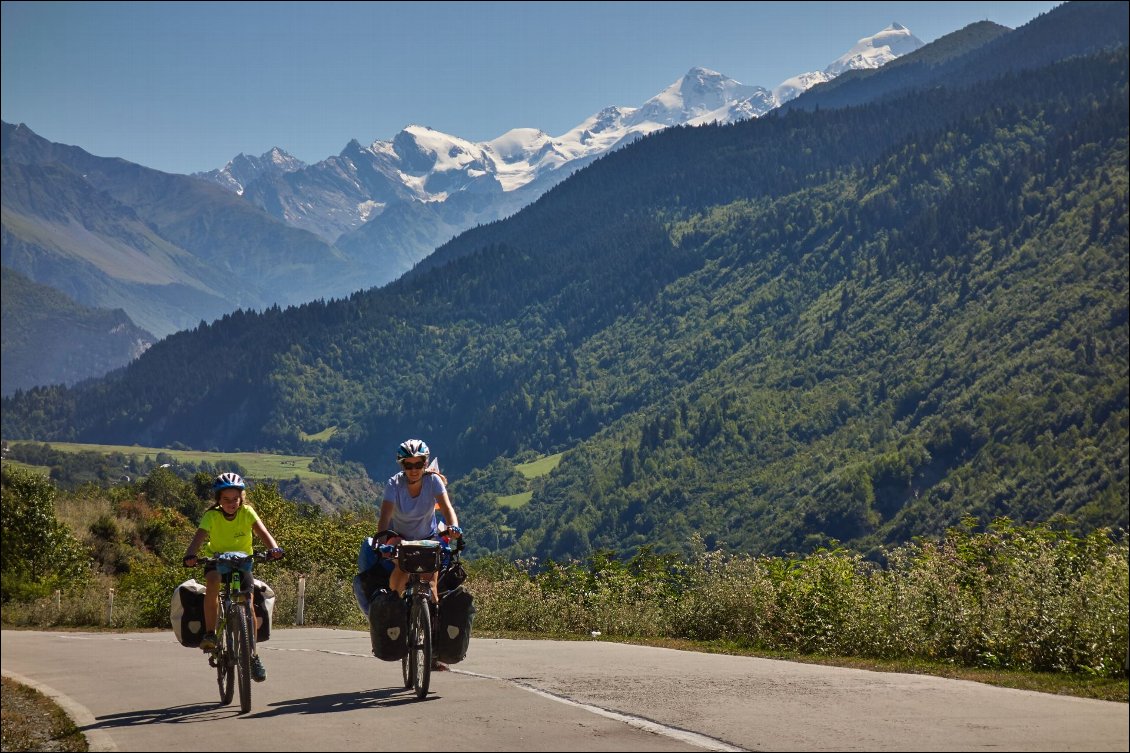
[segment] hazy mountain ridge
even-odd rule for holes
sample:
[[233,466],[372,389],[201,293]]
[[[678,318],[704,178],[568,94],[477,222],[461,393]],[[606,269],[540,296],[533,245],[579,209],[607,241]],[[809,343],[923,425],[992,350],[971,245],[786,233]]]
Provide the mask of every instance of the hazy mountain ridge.
[[93,156],[81,149],[47,142],[23,125],[3,124],[3,263],[36,281],[63,291],[88,306],[124,309],[134,320],[160,337],[238,308],[300,303],[313,297],[348,294],[359,277],[357,264],[310,233],[290,228],[232,193],[185,176],[171,175],[120,160]]
[[9,395],[20,389],[26,390],[38,385],[59,382],[72,385],[84,380],[101,376],[114,369],[124,366],[144,352],[157,338],[136,326],[122,310],[93,309],[79,305],[55,289],[35,284],[10,268],[2,267],[2,336],[3,350],[2,395]]

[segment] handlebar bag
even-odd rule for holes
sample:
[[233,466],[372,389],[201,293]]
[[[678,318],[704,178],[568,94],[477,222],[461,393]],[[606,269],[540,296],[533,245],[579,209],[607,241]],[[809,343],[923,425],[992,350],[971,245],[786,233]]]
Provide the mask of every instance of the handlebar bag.
[[431,540],[415,540],[411,541],[402,541],[398,548],[399,552],[399,565],[402,570],[409,573],[431,573],[439,570],[442,551],[440,542]]

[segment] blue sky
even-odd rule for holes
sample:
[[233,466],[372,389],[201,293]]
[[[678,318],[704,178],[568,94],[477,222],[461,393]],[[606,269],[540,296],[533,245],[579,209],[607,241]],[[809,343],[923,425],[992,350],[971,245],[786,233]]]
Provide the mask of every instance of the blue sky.
[[276,145],[310,164],[336,154],[353,138],[364,144],[390,139],[407,124],[424,125],[474,141],[489,140],[514,127],[534,127],[558,136],[607,105],[639,106],[697,65],[710,68],[741,82],[771,88],[794,74],[821,70],[860,40],[898,21],[926,43],[981,19],[1017,28],[1060,2],[195,2],[4,2],[2,6],[2,120],[26,125],[45,138],[169,172],[187,173],[218,168],[240,152],[258,156]]

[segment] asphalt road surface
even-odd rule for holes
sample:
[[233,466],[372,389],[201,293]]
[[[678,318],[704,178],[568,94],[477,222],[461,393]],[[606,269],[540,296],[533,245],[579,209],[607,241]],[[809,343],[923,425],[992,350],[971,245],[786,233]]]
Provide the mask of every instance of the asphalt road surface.
[[999,688],[963,681],[607,643],[473,639],[467,660],[432,676],[430,695],[422,701],[402,688],[400,664],[373,659],[366,632],[317,628],[279,629],[259,648],[269,675],[266,682],[252,685],[252,711],[240,716],[237,705],[219,706],[215,677],[202,652],[179,646],[171,632],[115,633],[3,631],[1,664],[5,675],[30,684],[59,701],[87,736],[93,750],[152,751],[217,750],[325,751],[401,750],[502,751],[833,750],[962,751],[992,749],[1023,751],[1130,750],[1128,705]]

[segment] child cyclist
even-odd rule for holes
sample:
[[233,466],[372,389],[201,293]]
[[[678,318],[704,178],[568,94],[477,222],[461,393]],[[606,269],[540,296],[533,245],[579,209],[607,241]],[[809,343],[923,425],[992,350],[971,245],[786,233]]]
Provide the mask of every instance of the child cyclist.
[[[202,517],[198,529],[185,554],[183,562],[186,567],[197,566],[197,551],[207,556],[234,551],[253,553],[252,532],[267,546],[270,560],[283,557],[283,552],[256,513],[246,502],[246,483],[237,473],[227,472],[219,475],[214,481],[212,487],[215,503]],[[206,591],[204,605],[206,631],[200,648],[210,652],[218,643],[215,631],[219,608],[220,574],[215,565],[211,564],[205,567]],[[251,672],[254,680],[261,682],[266,679],[266,673],[258,654],[254,653],[251,659]],[[261,625],[261,619],[256,615],[256,630]]]

